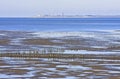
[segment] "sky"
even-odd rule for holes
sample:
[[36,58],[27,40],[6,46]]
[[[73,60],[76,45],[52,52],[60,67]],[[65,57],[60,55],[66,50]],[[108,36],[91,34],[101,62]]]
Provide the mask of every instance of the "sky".
[[26,16],[28,17],[40,15],[55,15],[64,13],[66,15],[120,15],[120,0],[0,0],[0,17],[22,17]]

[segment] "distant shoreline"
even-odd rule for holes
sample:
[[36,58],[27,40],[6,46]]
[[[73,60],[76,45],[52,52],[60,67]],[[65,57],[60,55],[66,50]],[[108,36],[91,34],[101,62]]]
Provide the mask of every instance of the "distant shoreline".
[[63,15],[65,16],[59,15],[60,16],[56,15],[45,15],[41,16],[28,16],[18,17],[20,16],[16,17],[18,16],[5,17],[0,17],[1,18],[120,18],[120,15]]
[[40,15],[42,16],[38,15],[40,16],[33,16],[33,18],[120,18],[120,15]]

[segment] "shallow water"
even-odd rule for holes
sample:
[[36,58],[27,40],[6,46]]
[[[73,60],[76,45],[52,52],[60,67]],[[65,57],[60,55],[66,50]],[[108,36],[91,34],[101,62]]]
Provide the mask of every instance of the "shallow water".
[[89,59],[85,58],[81,59],[55,59],[37,58],[15,58],[3,57],[1,58],[0,59],[0,78],[10,79],[23,78],[33,78],[46,79],[50,78],[49,79],[57,78],[64,79],[119,79],[120,77],[120,60],[118,59],[112,60],[114,59]]

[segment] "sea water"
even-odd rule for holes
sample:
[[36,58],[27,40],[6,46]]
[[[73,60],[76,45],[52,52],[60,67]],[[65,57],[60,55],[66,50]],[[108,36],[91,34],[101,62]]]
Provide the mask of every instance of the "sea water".
[[119,30],[120,28],[120,18],[0,18],[0,30],[10,30],[25,31],[91,31],[106,30]]

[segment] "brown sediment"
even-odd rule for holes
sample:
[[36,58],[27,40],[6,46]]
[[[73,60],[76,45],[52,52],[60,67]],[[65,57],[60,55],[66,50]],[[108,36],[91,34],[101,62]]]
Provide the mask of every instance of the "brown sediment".
[[0,45],[7,45],[11,42],[10,41],[9,39],[0,39]]
[[[93,47],[95,43],[96,46],[100,46],[100,45],[104,46],[105,41],[96,41],[92,40],[91,42],[89,40],[79,39],[64,39],[56,38],[58,39],[52,38],[35,38],[37,39],[33,38],[34,39],[30,38],[32,39],[26,39],[22,41],[23,44],[30,45],[49,45],[58,46],[65,47],[66,50],[80,50],[95,51],[110,51],[119,50],[120,48],[120,46],[110,45],[106,46],[105,48],[103,47],[104,48],[99,48],[91,47],[92,45]],[[58,40],[56,42],[52,41],[54,40]],[[94,42],[93,43],[93,45],[89,43]],[[62,42],[59,42],[60,41]]]
[[85,41],[87,40],[83,39],[79,39],[75,38],[76,39],[71,39],[67,38],[69,39],[62,39],[61,42],[62,40],[65,44],[76,45],[89,45],[89,43]]
[[[29,36],[29,38],[21,39],[19,43],[20,45],[19,44],[17,48],[16,46],[17,45],[12,45],[12,49],[16,48],[16,49],[20,49],[18,48],[20,47],[24,49],[24,45],[26,45],[26,50],[27,48],[29,49],[35,46],[36,47],[38,45],[37,49],[39,50],[39,47],[40,49],[43,45],[43,48],[57,48],[57,46],[58,46],[66,50],[80,50],[95,51],[120,51],[120,45],[116,44],[108,43],[108,41],[103,41],[90,38],[91,39],[86,38],[82,38],[80,37],[76,38],[75,36],[75,38],[71,36],[72,37],[65,37],[65,38],[63,37],[59,38],[61,37],[57,38],[47,38],[37,37],[33,37]],[[5,33],[11,34],[12,32],[12,35],[11,36],[15,34],[15,36],[17,36],[19,37],[14,37],[16,38],[21,37],[23,35],[24,38],[26,36],[23,34],[30,34],[26,32],[19,32],[5,31]],[[10,40],[8,39],[12,39],[8,37],[7,39],[7,36],[5,40],[5,38],[1,38],[0,41],[0,45],[6,45],[6,47],[10,44]],[[119,40],[114,40],[117,42],[119,42]],[[18,34],[21,33],[20,35],[22,35],[20,36],[18,36]],[[98,48],[96,47],[94,46],[98,46]],[[4,31],[2,32],[4,33]],[[100,49],[99,47],[100,45]],[[55,47],[52,47],[53,46]],[[95,47],[92,47],[93,46]]]
[[51,41],[49,40],[51,39],[47,39],[41,38],[39,39],[27,39],[23,40],[24,45],[25,44],[32,45],[62,45],[62,43],[55,43]]
[[[1,58],[2,61],[6,63],[4,67],[1,67],[0,73],[4,74],[8,76],[11,75],[12,78],[21,78],[19,79],[30,78],[36,79],[57,78],[67,78],[72,77],[76,79],[87,79],[91,78],[91,76],[95,78],[96,79],[99,77],[100,78],[107,79],[105,78],[114,79],[119,79],[119,69],[113,70],[115,69],[111,67],[118,67],[120,64],[119,60],[120,60],[119,56],[105,55],[81,55],[84,56],[79,59],[74,59],[76,60],[69,58],[71,59],[61,58],[62,59],[57,58],[54,60],[48,59],[46,57],[44,61],[44,58],[42,58],[39,59],[39,56],[38,57],[38,59],[35,58],[37,57],[36,55],[40,55],[42,54],[37,53],[33,53],[30,55],[32,55],[36,54],[33,58],[31,57],[21,57],[20,56],[20,60],[17,58],[18,60],[16,60],[16,58],[13,57],[11,57],[8,59],[7,58],[7,62],[3,59]],[[30,77],[28,73],[34,71],[36,72],[32,74],[34,76]],[[118,73],[109,73],[109,71],[118,71]],[[17,64],[15,63],[18,61],[25,61]],[[12,58],[15,58],[12,61],[16,61],[16,62],[10,62]],[[19,77],[14,77],[14,75],[19,75]],[[29,70],[32,66],[33,70]],[[22,77],[22,75],[26,75],[26,77]],[[27,55],[23,53],[22,56],[25,55]],[[6,64],[8,64],[8,67],[6,67]],[[110,66],[110,68],[108,67],[105,66]],[[30,53],[27,54],[29,56]],[[15,54],[12,56],[16,56]],[[90,58],[92,59],[94,60],[90,60]],[[76,66],[78,66],[78,67],[77,69]],[[85,68],[87,69],[84,70],[84,68]],[[7,53],[6,57],[8,55]],[[25,59],[21,60],[23,58]],[[100,56],[100,61],[99,59]],[[103,56],[103,61],[102,59]],[[115,61],[113,60],[116,59]],[[66,53],[65,55],[67,55]],[[81,67],[80,69],[79,67]],[[82,66],[83,68],[82,70]],[[20,73],[19,71],[20,69]],[[19,53],[18,54],[19,56]],[[111,61],[108,61],[109,60]],[[119,61],[116,61],[117,60]],[[117,65],[114,65],[115,64]],[[74,67],[71,67],[72,66]],[[13,74],[13,77],[12,76]]]
[[71,47],[66,49],[71,50],[81,50],[94,51],[103,51],[107,49],[105,48],[97,48],[85,47]]
[[8,68],[4,69],[4,71],[0,72],[1,73],[9,74],[10,75],[14,75],[12,74],[16,75],[15,74],[19,75],[23,75],[27,73],[28,71],[29,70],[21,69],[6,69]]
[[66,49],[71,50],[81,50],[94,51],[113,51],[117,50],[120,51],[120,46],[114,46],[103,48],[98,48],[86,47],[81,47],[75,46],[77,47],[70,47]]
[[87,59],[85,58],[92,59],[111,59],[115,60],[116,59],[120,59],[119,54],[118,56],[114,55],[98,55],[86,54],[88,55],[82,54],[64,54],[50,53],[43,54],[35,53],[21,53],[23,54],[19,53],[2,53],[1,52],[0,57],[11,57],[24,58],[78,58]]
[[48,76],[48,78],[65,78],[67,76],[56,74],[50,74],[53,76]]
[[[50,38],[43,39],[45,38],[40,38],[38,39],[27,39],[23,40],[22,44],[23,42],[23,44],[32,45],[58,45],[62,47],[62,46],[69,45],[88,45],[90,44],[84,41],[85,40],[76,39],[72,40],[74,39],[56,39],[58,40],[63,42],[64,43],[57,42],[53,42],[51,41],[55,39],[48,39]],[[77,46],[71,46],[73,47],[68,47],[65,49],[72,50],[83,50],[96,51],[102,50],[104,49],[96,48],[85,47]]]
[[[68,45],[66,44],[73,45],[88,45],[90,44],[84,41],[86,40],[80,39],[68,39],[70,38],[66,39],[62,39],[58,38],[57,39],[53,38],[35,38],[37,39],[33,38],[34,39],[30,38],[32,39],[27,39],[23,40],[22,44],[23,42],[23,44],[36,45]],[[62,41],[60,42],[53,42],[53,40]]]
[[114,77],[111,76],[109,79],[120,79],[120,76]]
[[62,67],[64,68],[60,67],[61,68],[57,67],[56,70],[63,71],[67,70],[67,68],[66,68]]
[[106,49],[111,50],[120,50],[120,46],[110,46]]
[[0,66],[2,66],[9,65],[7,64],[2,60],[0,60]]

